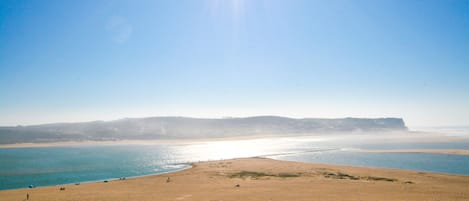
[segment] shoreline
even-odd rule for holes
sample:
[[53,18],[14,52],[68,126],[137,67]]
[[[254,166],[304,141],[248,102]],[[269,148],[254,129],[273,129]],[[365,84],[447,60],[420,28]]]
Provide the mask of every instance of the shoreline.
[[[469,200],[469,192],[466,187],[469,182],[469,176],[434,173],[406,170],[335,165],[286,161],[255,157],[193,163],[191,168],[168,173],[130,178],[123,180],[110,180],[106,182],[93,182],[87,183],[38,187],[34,188],[26,188],[0,191],[0,198],[7,200],[23,200],[26,194],[30,194],[32,200],[101,200],[105,201],[116,200],[164,200],[303,200],[365,200],[427,200],[432,199],[453,200]],[[62,186],[65,190],[59,190]],[[337,194],[339,188],[341,193]]]
[[243,140],[250,140],[266,138],[272,138],[279,137],[277,138],[286,137],[291,137],[293,136],[267,135],[255,135],[253,136],[225,137],[221,138],[207,138],[185,139],[168,139],[146,140],[106,140],[100,141],[96,140],[76,141],[67,141],[49,142],[27,143],[0,144],[0,148],[25,148],[48,147],[54,147],[77,146],[100,145],[141,145],[164,144],[182,144],[186,143],[209,142],[220,141]]
[[389,134],[394,133],[392,132],[386,133],[386,135],[379,136],[375,136],[370,133],[330,133],[326,134],[322,133],[307,134],[283,135],[272,135],[272,134],[244,136],[226,137],[203,138],[185,139],[163,139],[141,140],[102,140],[104,141],[96,140],[72,141],[42,142],[21,143],[5,144],[0,144],[0,148],[25,148],[48,147],[82,146],[95,145],[141,145],[164,144],[178,144],[204,142],[225,141],[247,140],[251,140],[267,138],[284,138],[307,137],[325,137],[323,138],[338,136],[371,136],[370,141],[376,141],[383,140],[395,142],[450,142],[463,140],[465,141],[469,141],[469,136],[446,136],[441,133],[418,131],[408,131],[404,132],[396,132],[397,135],[406,133],[409,134],[406,138],[398,139],[390,138]]
[[384,150],[378,149],[359,149],[355,150],[349,150],[355,152],[375,153],[422,153],[439,154],[458,155],[469,155],[469,149],[382,149]]
[[[78,183],[79,185],[84,184],[97,183],[107,181],[117,181],[121,179],[119,178],[131,179],[135,179],[139,178],[155,176],[159,175],[170,174],[176,172],[187,170],[192,168],[194,163],[181,163],[175,165],[184,165],[185,167],[179,169],[166,171],[164,172],[148,174],[133,176],[120,177],[116,177],[101,179],[84,181],[68,183],[63,183],[59,184],[47,185],[35,186],[32,188],[44,188],[48,187],[67,186],[75,185]],[[31,188],[26,187],[22,187],[20,188],[19,188],[0,189],[0,193],[2,191],[16,190],[27,189],[33,189]]]
[[[156,176],[174,173],[183,171],[188,170],[197,166],[197,164],[209,163],[213,163],[226,161],[250,159],[264,159],[284,162],[289,163],[300,163],[316,165],[356,168],[374,169],[381,170],[399,171],[410,172],[417,172],[423,174],[434,174],[452,176],[456,176],[469,177],[469,175],[461,174],[455,174],[444,172],[440,172],[420,170],[408,169],[395,168],[372,166],[349,165],[345,164],[334,164],[313,162],[309,162],[289,160],[281,160],[268,157],[274,155],[264,155],[262,156],[257,156],[242,158],[223,159],[217,160],[210,160],[194,162],[178,163],[173,165],[182,165],[186,167],[178,169],[164,172],[148,174],[133,176],[127,176],[123,178],[130,179],[135,179]],[[113,177],[109,178],[94,180],[85,181],[69,183],[57,184],[52,185],[34,186],[34,188],[41,188],[63,186],[68,186],[78,184],[83,184],[98,183],[106,181],[116,181],[120,180],[120,177]],[[443,152],[407,152],[407,150],[360,150],[350,150],[350,152],[356,152],[379,153],[424,153],[447,154]],[[32,189],[27,187],[21,187],[23,188],[1,189],[0,190],[1,191],[28,189]],[[468,152],[463,154],[453,154],[456,155],[469,155],[469,154],[469,150],[462,150]],[[459,150],[451,150],[454,151],[461,151]]]

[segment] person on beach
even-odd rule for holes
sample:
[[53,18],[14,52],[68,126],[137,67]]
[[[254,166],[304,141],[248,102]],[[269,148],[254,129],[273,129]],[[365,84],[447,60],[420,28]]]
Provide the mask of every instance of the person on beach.
[[29,193],[27,193],[26,198],[26,200],[29,200]]

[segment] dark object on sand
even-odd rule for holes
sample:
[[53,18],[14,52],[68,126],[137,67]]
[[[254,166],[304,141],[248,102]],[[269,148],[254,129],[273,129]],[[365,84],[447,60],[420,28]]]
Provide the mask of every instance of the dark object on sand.
[[107,183],[108,181],[109,180],[104,180],[104,183]]
[[237,183],[235,187],[240,187],[239,183],[238,185]]
[[60,187],[61,192],[62,191],[65,190],[65,187]]
[[170,177],[168,177],[166,181],[168,184],[170,181]]
[[75,183],[75,185],[80,185],[80,183]]
[[26,198],[26,200],[29,200],[29,193],[27,193]]

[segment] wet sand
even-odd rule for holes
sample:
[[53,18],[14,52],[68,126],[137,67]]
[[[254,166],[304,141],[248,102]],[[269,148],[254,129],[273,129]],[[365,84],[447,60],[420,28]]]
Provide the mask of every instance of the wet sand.
[[[368,143],[393,142],[454,142],[465,141],[469,142],[469,136],[449,136],[439,133],[409,131],[407,132],[387,132],[386,135],[378,136],[370,135],[370,133],[360,133],[360,132],[351,134],[337,133],[331,133],[327,134],[321,133],[308,134],[290,135],[260,135],[240,136],[230,137],[208,138],[186,139],[170,139],[148,140],[122,140],[100,141],[87,140],[81,141],[67,141],[49,142],[27,143],[0,144],[0,148],[19,148],[42,147],[61,147],[91,145],[140,145],[163,144],[179,144],[199,142],[226,141],[249,140],[271,138],[292,138],[313,137],[322,138],[324,137],[328,140],[334,141],[338,139],[327,139],[330,137],[337,137],[341,138],[346,137],[354,137],[361,138],[365,137]],[[401,136],[405,134],[404,138]]]
[[87,140],[85,141],[66,141],[50,142],[28,143],[1,144],[0,143],[0,148],[22,148],[45,147],[60,147],[79,146],[100,145],[98,146],[105,145],[141,145],[164,144],[179,144],[199,142],[227,141],[232,140],[242,140],[259,139],[273,137],[281,137],[283,136],[262,135],[257,136],[246,136],[234,137],[212,138],[185,139],[171,139],[149,140],[130,140],[98,141]]
[[359,200],[363,201],[372,200],[469,200],[469,176],[451,175],[391,169],[356,167],[282,161],[260,158],[246,158],[229,160],[195,163],[193,168],[173,173],[121,180],[110,181],[106,183],[100,182],[77,185],[64,185],[65,190],[59,190],[61,186],[43,187],[31,189],[21,189],[0,191],[0,200],[10,201],[26,199],[26,194],[30,193],[30,200],[52,200],[56,201],[91,200],[109,201],[122,200],[216,200],[312,200]]

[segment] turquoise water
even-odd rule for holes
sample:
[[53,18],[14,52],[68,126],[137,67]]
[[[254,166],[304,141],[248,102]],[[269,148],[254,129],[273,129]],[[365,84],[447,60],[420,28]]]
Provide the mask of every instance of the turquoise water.
[[404,169],[423,171],[454,174],[469,175],[469,156],[465,155],[432,154],[424,153],[362,153],[339,151],[333,151],[329,152],[322,152],[277,156],[271,157],[275,159],[295,161],[311,162],[331,164],[346,165],[389,168]]
[[82,147],[72,147],[68,148],[62,147],[30,148],[0,149],[0,189],[23,188],[31,184],[37,186],[41,186],[80,182],[91,181],[122,177],[126,177],[162,173],[187,168],[187,165],[176,164],[167,154],[171,150],[164,146],[149,147],[129,146],[105,146],[97,147],[86,146]]
[[357,148],[383,149],[402,148],[438,148],[469,149],[469,142],[412,143],[400,142],[391,142],[385,143],[371,139],[356,137],[332,136],[330,137],[293,137],[247,140],[165,144],[133,145],[111,145],[89,146],[26,148],[6,148],[0,149],[0,189],[26,188],[30,185],[43,186],[102,180],[123,177],[129,177],[163,173],[188,168],[184,163],[191,162],[258,156],[264,156],[276,159],[297,161],[364,166],[395,168],[456,174],[469,175],[469,156],[464,156],[440,154],[398,153],[368,153],[348,151]]

